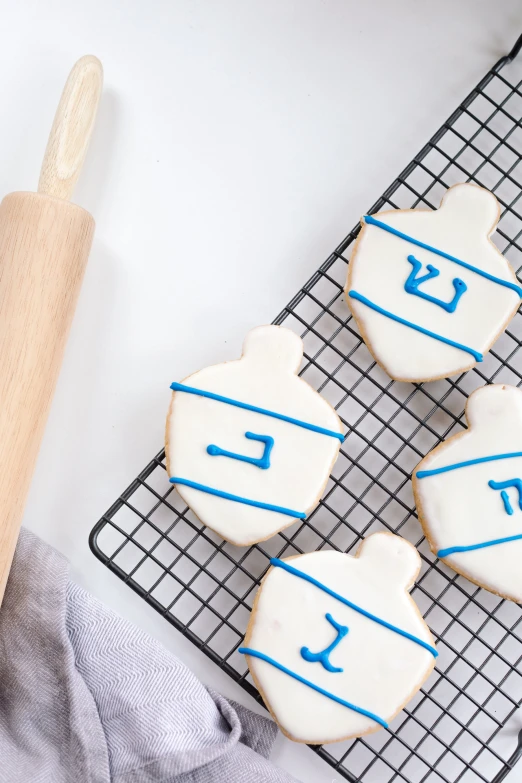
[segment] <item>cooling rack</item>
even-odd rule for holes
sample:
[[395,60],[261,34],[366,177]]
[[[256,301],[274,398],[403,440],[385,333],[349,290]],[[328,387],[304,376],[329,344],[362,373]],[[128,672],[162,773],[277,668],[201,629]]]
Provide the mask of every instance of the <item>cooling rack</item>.
[[[412,594],[436,638],[439,654],[434,674],[387,730],[356,740],[314,748],[343,778],[356,783],[458,783],[501,783],[522,756],[522,715],[516,711],[522,703],[522,607],[478,588],[437,560],[431,553],[416,517],[410,479],[413,468],[432,447],[465,427],[463,412],[468,395],[488,382],[522,385],[522,313],[518,313],[481,365],[460,377],[420,385],[394,382],[375,364],[360,336],[342,295],[350,249],[360,229],[355,227],[275,320],[303,336],[305,352],[301,375],[335,406],[349,433],[320,504],[311,515],[267,541],[246,549],[232,546],[201,525],[167,480],[163,450],[149,463],[94,527],[89,542],[95,555],[246,690],[259,699],[243,658],[237,651],[245,631],[255,593],[271,557],[285,557],[326,547],[353,553],[363,537],[382,529],[398,533],[416,545],[422,557],[422,569]],[[367,213],[390,208],[437,207],[446,188],[470,180],[493,191],[503,208],[494,241],[518,272],[522,265],[522,62],[515,59],[522,48],[522,35],[511,52],[495,65]]]

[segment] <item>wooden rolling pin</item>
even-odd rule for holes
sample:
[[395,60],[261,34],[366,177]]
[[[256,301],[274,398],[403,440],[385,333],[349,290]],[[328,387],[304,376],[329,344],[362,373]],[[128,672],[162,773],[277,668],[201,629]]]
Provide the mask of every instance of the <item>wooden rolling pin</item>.
[[94,220],[88,212],[68,202],[80,172],[93,128],[102,87],[103,71],[98,58],[87,56],[77,62],[70,74],[60,101],[45,154],[37,193],[19,192],[6,196],[0,204],[0,604],[3,597],[31,480],[57,380],[66,342],[94,233]]

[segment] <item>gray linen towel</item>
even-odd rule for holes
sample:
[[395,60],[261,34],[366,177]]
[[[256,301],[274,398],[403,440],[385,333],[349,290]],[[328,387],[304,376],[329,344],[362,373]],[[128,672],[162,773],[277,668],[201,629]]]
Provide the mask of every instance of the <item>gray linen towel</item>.
[[217,783],[295,783],[295,779],[267,761],[277,732],[275,724],[205,688],[194,675],[155,640],[131,625],[69,580],[67,560],[28,531],[22,531],[0,614],[0,783]]

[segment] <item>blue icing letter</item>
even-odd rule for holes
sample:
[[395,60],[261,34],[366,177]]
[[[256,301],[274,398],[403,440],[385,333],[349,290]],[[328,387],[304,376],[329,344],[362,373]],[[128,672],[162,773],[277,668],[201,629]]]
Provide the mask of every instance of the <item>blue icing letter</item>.
[[271,436],[265,435],[260,435],[250,432],[246,432],[245,436],[247,439],[261,442],[265,444],[264,451],[261,458],[255,458],[231,452],[224,450],[217,446],[212,444],[207,447],[207,453],[212,456],[223,456],[248,463],[262,469],[268,469],[270,466],[270,455],[274,445],[274,440]]
[[501,490],[501,496],[505,510],[508,515],[513,515],[513,509],[510,502],[508,494],[505,490],[512,487],[517,489],[518,495],[518,504],[520,509],[522,510],[522,480],[517,478],[501,482],[497,482],[491,479],[488,483],[489,487],[495,490]]
[[349,628],[336,622],[330,613],[325,614],[326,619],[333,627],[337,631],[337,635],[330,645],[323,650],[317,653],[312,653],[308,647],[302,647],[300,652],[303,659],[309,662],[320,662],[327,671],[334,673],[343,672],[343,668],[336,667],[332,665],[329,659],[330,654],[344,637],[348,634]]
[[506,491],[501,491],[501,498],[504,504],[504,506],[505,510],[508,515],[513,515],[513,509],[510,502],[509,497]]
[[422,264],[413,255],[409,255],[407,259],[413,267],[405,283],[404,288],[407,293],[415,295],[440,307],[449,313],[454,313],[460,299],[467,289],[466,283],[459,278],[454,278],[453,283],[455,291],[453,298],[450,302],[445,302],[418,289],[420,285],[430,280],[439,276],[440,272],[438,269],[430,264],[427,264],[427,273],[421,276],[418,275],[422,268]]

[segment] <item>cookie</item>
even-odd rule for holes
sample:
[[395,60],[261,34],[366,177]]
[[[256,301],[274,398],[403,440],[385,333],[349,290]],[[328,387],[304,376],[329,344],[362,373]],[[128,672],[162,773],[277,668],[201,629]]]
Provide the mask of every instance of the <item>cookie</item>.
[[180,495],[201,521],[231,543],[242,546],[265,540],[298,519],[303,519],[316,507],[344,438],[340,419],[327,401],[297,375],[303,355],[303,342],[293,331],[277,326],[261,326],[247,333],[241,359],[206,368],[171,386],[173,393],[167,421],[166,434],[167,471]]
[[447,191],[438,210],[399,210],[382,212],[362,219],[362,228],[349,265],[346,290],[347,300],[365,342],[375,359],[394,380],[417,382],[448,377],[469,369],[483,360],[484,355],[507,325],[519,306],[522,288],[508,262],[489,239],[498,222],[500,210],[497,200],[489,191],[471,184],[459,184]]
[[403,538],[385,532],[373,534],[363,541],[355,557],[335,551],[320,551],[280,560],[274,557],[256,596],[244,643],[239,652],[245,654],[254,681],[272,715],[285,735],[296,741],[312,744],[322,744],[360,736],[385,728],[421,686],[432,671],[437,654],[432,636],[409,592],[422,564],[417,550]]
[[522,603],[522,390],[511,386],[496,384],[477,389],[467,400],[466,415],[469,429],[450,438],[430,452],[417,467],[413,476],[413,488],[419,518],[433,553],[453,569],[474,583],[502,597]]

